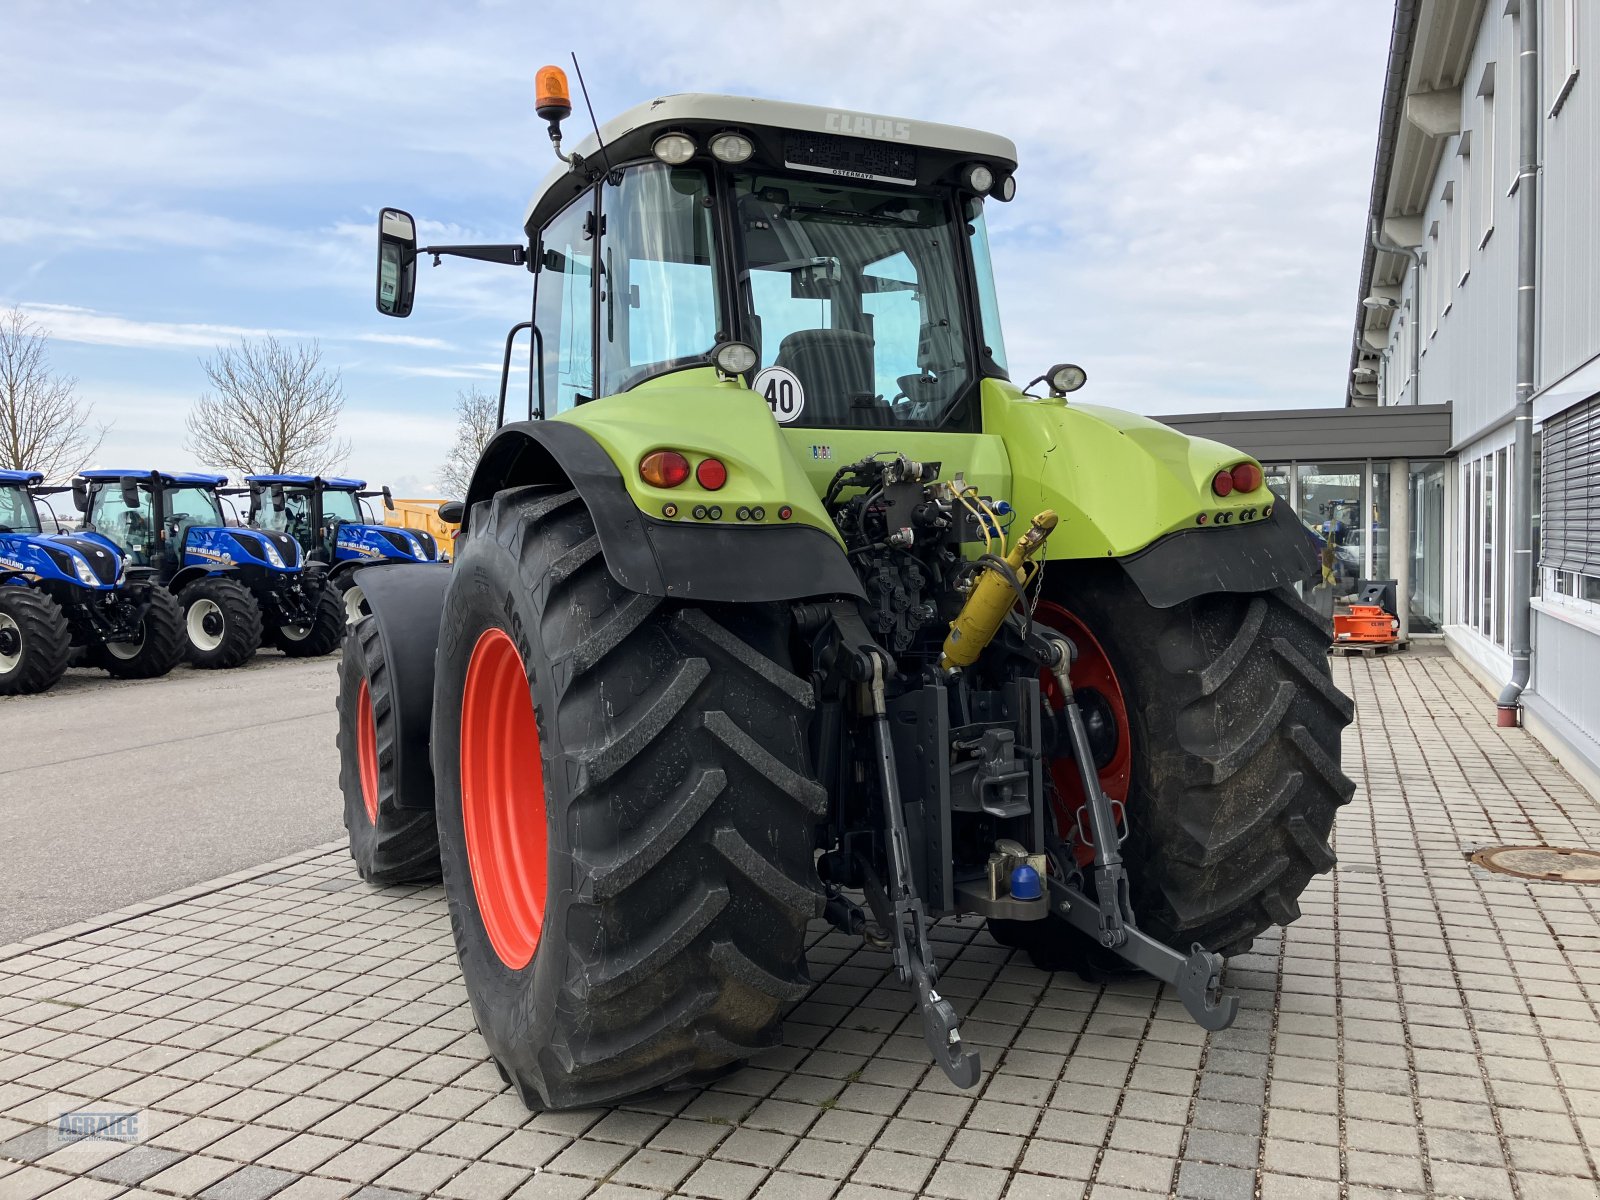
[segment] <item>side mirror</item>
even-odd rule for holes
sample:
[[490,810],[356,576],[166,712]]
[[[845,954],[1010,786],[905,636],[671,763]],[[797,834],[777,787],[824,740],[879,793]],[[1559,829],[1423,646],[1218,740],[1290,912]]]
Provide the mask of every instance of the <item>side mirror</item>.
[[121,494],[124,505],[131,510],[141,507],[139,480],[135,477],[124,477],[120,480]]
[[437,511],[440,519],[449,524],[460,524],[464,518],[465,508],[463,501],[451,500],[440,504]]
[[386,510],[393,511],[395,507],[390,487],[386,484],[381,490]]
[[284,512],[286,505],[286,499],[285,490],[282,484],[273,484],[271,487],[271,495],[274,511],[280,513]]
[[88,493],[86,483],[81,479],[74,479],[71,486],[72,497],[75,508],[82,513],[86,513],[88,508]]
[[400,210],[385,208],[380,213],[379,224],[376,304],[379,312],[392,317],[403,318],[409,316],[413,305],[416,277],[416,223],[410,214]]

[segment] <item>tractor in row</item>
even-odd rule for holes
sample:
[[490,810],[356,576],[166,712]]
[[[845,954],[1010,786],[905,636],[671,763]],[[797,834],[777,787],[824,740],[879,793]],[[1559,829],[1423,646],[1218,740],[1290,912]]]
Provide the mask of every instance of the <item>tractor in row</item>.
[[49,496],[69,489],[44,486],[44,476],[36,471],[0,469],[0,695],[37,693],[55,686],[77,653],[85,666],[101,667],[115,678],[150,678],[167,674],[184,656],[183,615],[177,602],[146,567],[131,566],[121,546],[92,531],[78,534],[45,533],[39,506]]

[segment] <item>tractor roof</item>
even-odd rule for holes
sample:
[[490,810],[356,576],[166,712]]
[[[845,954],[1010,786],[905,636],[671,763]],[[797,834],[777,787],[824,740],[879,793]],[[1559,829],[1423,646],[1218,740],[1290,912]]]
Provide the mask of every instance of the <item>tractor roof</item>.
[[0,469],[0,483],[16,483],[26,485],[34,485],[41,484],[44,479],[43,474],[37,471],[8,469]]
[[322,477],[300,474],[256,474],[245,476],[246,483],[282,484],[288,486],[312,486],[319,478],[326,488],[338,490],[361,490],[367,487],[366,480],[344,477]]
[[[700,134],[702,150],[707,135],[731,129],[757,135],[758,143],[780,144],[773,134],[794,133],[838,139],[858,148],[863,144],[931,151],[937,160],[984,160],[1000,173],[1015,170],[1018,155],[1011,139],[974,129],[834,108],[771,100],[697,93],[664,96],[630,108],[600,128],[611,161],[620,163],[648,155],[656,137],[670,131]],[[584,181],[563,164],[548,174],[528,207],[525,225],[535,229],[579,190]],[[590,160],[601,152],[593,132],[579,141],[575,152]],[[842,178],[861,178],[860,172],[840,171]]]
[[227,484],[228,478],[224,475],[205,473],[183,472],[168,473],[150,470],[118,469],[91,469],[80,472],[81,477],[91,480],[118,480],[128,477],[146,478],[157,474],[163,483],[171,485],[189,485],[205,487],[221,486]]

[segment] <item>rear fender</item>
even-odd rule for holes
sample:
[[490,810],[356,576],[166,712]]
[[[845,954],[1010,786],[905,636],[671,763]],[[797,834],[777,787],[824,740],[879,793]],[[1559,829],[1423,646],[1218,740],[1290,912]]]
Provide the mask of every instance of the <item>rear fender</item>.
[[[812,524],[748,525],[661,520],[642,511],[627,488],[617,464],[595,436],[571,420],[548,420],[504,425],[487,444],[468,491],[462,537],[470,536],[474,508],[503,489],[531,485],[570,487],[578,491],[590,511],[607,568],[619,585],[640,594],[714,602],[753,602],[790,600],[822,595],[864,595],[838,539]],[[628,395],[590,403],[578,411],[599,410],[627,399]],[[681,429],[672,441],[692,451],[692,434]],[[766,407],[758,406],[760,418],[776,430]]]
[[389,667],[396,710],[396,803],[403,809],[429,809],[434,807],[434,779],[429,752],[432,714],[435,654],[440,634],[440,623],[450,570],[447,564],[405,564],[370,565],[361,572],[361,584],[370,614],[366,619],[377,622],[386,662]]
[[1012,470],[1011,501],[1023,520],[1044,509],[1055,510],[1062,522],[1046,546],[1046,559],[1119,561],[1152,606],[1167,607],[1208,591],[1261,591],[1303,579],[1315,571],[1315,554],[1292,511],[1263,482],[1253,490],[1218,497],[1211,488],[1214,475],[1253,458],[1222,443],[1191,437],[1138,414],[1053,398],[1028,397],[1009,384],[987,379],[984,386],[984,430],[1002,435]]

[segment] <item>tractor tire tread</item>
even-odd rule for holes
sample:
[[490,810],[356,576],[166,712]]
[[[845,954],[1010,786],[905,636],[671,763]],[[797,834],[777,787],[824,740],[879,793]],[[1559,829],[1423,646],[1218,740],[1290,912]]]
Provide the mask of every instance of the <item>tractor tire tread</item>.
[[[339,671],[339,693],[335,704],[340,717],[334,743],[340,752],[340,783],[344,798],[344,824],[350,836],[349,852],[363,881],[380,886],[436,882],[441,875],[436,817],[432,809],[406,809],[398,806],[395,786],[397,761],[395,701],[379,621],[371,617],[349,627]],[[357,728],[359,686],[364,673],[372,706],[378,774],[378,818],[375,823],[367,814],[360,775]]]
[[16,623],[21,640],[21,657],[16,667],[0,677],[0,695],[25,695],[47,691],[59,681],[67,669],[71,652],[71,631],[65,615],[49,594],[28,586],[0,585],[0,609]]
[[208,576],[186,585],[177,596],[186,622],[192,605],[202,599],[209,599],[222,611],[224,622],[224,639],[213,650],[201,650],[185,633],[185,653],[190,665],[200,669],[232,669],[243,665],[252,658],[261,644],[263,629],[261,613],[253,595],[243,583],[223,576]]
[[91,653],[91,660],[115,679],[145,679],[165,676],[179,663],[183,661],[186,644],[183,609],[173,595],[164,589],[152,589],[143,622],[144,642],[139,653],[132,658],[123,659],[113,655],[105,645],[96,646]]
[[[777,1042],[785,1009],[809,987],[805,965],[806,923],[822,909],[812,847],[825,793],[806,772],[805,728],[815,704],[810,687],[767,649],[786,643],[788,615],[783,606],[696,606],[629,593],[608,572],[588,509],[576,492],[534,487],[507,490],[476,506],[459,550],[452,594],[476,571],[525,599],[533,621],[523,625],[547,674],[535,691],[553,839],[566,838],[564,857],[552,852],[550,906],[526,983],[494,962],[478,967],[477,917],[463,912],[472,894],[463,847],[446,847],[444,866],[455,933],[480,1029],[524,1102],[535,1108],[588,1107],[713,1074]],[[441,828],[448,842],[461,836],[448,776],[452,760],[440,763]],[[541,988],[534,1019],[506,988]],[[471,983],[485,969],[487,997]]]

